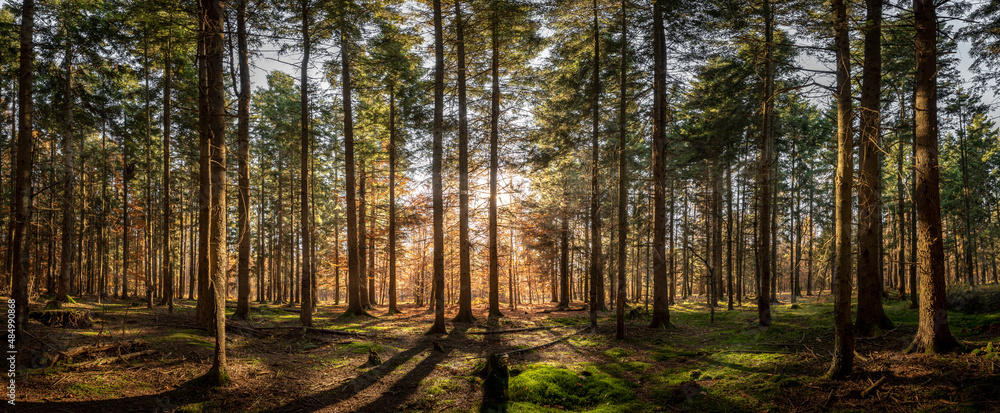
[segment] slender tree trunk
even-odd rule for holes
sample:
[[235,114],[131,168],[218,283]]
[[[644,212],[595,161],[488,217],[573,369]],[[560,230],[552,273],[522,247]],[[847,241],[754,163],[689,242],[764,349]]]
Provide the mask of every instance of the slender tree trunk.
[[205,46],[207,69],[207,103],[209,119],[209,133],[211,138],[209,154],[209,160],[211,167],[211,194],[209,250],[208,256],[210,276],[208,295],[214,297],[214,303],[212,307],[216,343],[212,367],[205,378],[214,385],[226,385],[229,381],[226,360],[225,308],[227,291],[227,279],[226,272],[228,265],[226,238],[226,142],[225,137],[226,121],[223,66],[223,24],[225,2],[218,0],[201,0],[205,10]]
[[858,336],[866,337],[874,335],[877,329],[888,329],[894,326],[882,307],[882,283],[881,246],[883,241],[882,228],[880,145],[881,37],[883,0],[866,0],[867,9],[862,92],[860,113],[861,123],[858,181],[858,254],[857,258],[858,304],[855,330]]
[[604,295],[603,258],[601,232],[600,199],[599,177],[600,173],[600,141],[599,137],[600,119],[600,93],[601,89],[600,78],[600,39],[597,1],[593,0],[593,38],[594,42],[593,59],[593,74],[591,95],[592,137],[591,193],[590,202],[590,218],[591,246],[589,287],[590,299],[590,319],[592,328],[597,326],[597,311],[606,311]]
[[936,4],[930,0],[914,0],[915,45],[916,55],[915,139],[916,157],[916,188],[914,195],[916,206],[918,252],[915,259],[920,273],[919,318],[917,335],[904,352],[945,353],[961,347],[951,334],[948,323],[944,271],[944,257],[941,220],[938,157],[937,85]]
[[[570,278],[569,257],[570,253],[569,236],[569,215],[566,204],[560,208],[560,258],[559,265],[560,283],[558,309],[568,309],[570,302]],[[563,198],[563,203],[568,203],[569,199],[568,191],[564,185]]]
[[498,26],[500,17],[495,4],[491,8],[491,70],[492,80],[490,126],[490,172],[489,231],[489,318],[504,316],[499,309],[499,278],[497,214],[498,146],[498,125],[500,113],[499,64],[499,39]]
[[358,247],[358,215],[355,197],[355,164],[351,90],[349,41],[341,29],[341,41],[342,87],[344,111],[345,180],[345,193],[347,217],[348,285],[348,308],[344,315],[352,316],[365,314],[361,299]]
[[620,100],[618,128],[619,139],[618,204],[618,258],[616,311],[617,315],[616,326],[616,337],[620,340],[625,338],[624,323],[624,311],[626,296],[627,230],[628,184],[628,175],[626,153],[628,147],[626,127],[627,103],[626,89],[628,49],[627,15],[625,1],[621,2],[621,27],[622,35],[620,63]]
[[366,225],[367,221],[366,176],[365,167],[361,166],[359,173],[358,188],[359,203],[358,206],[358,232],[357,236],[358,244],[358,250],[360,285],[359,283],[361,305],[366,310],[371,308],[373,304],[370,299],[369,288],[369,269],[366,259],[369,253],[367,246],[367,232]]
[[435,54],[434,91],[433,145],[432,183],[433,199],[433,271],[435,303],[435,321],[428,333],[433,334],[446,334],[444,320],[444,216],[442,173],[443,149],[442,137],[443,133],[443,117],[444,67],[444,51],[443,42],[441,0],[433,0],[434,36]]
[[211,139],[209,128],[208,101],[208,80],[206,54],[206,31],[205,2],[210,0],[200,0],[199,21],[201,32],[198,37],[199,95],[199,108],[200,164],[199,179],[200,183],[199,208],[198,284],[197,293],[198,300],[196,308],[197,321],[202,325],[212,325],[212,312],[215,305],[213,301],[215,297],[208,294],[209,278],[209,230],[210,188],[210,170],[211,166],[209,158]]
[[[395,179],[397,158],[396,150],[395,89],[390,85],[390,135],[388,148],[389,152],[389,190],[388,239],[389,291],[389,306],[388,311],[389,315],[401,312],[397,309],[396,254],[396,240],[397,236],[396,209],[396,198],[395,191],[396,183]],[[462,288],[471,288],[466,282]]]
[[759,280],[758,281],[758,321],[761,326],[771,326],[770,297],[771,267],[769,251],[771,247],[771,182],[772,160],[771,156],[773,145],[773,96],[774,92],[773,63],[773,18],[770,5],[770,0],[764,0],[763,9],[765,25],[765,91],[763,117],[763,125],[761,133],[760,154],[758,177],[759,192],[757,218],[758,223],[757,232],[758,241],[757,246]]
[[464,35],[465,25],[462,19],[461,1],[455,1],[455,19],[457,43],[458,74],[457,72],[459,112],[459,133],[458,137],[460,188],[459,198],[460,256],[460,279],[459,310],[453,322],[471,323],[475,321],[472,311],[471,300],[471,266],[469,232],[469,203],[468,128],[467,110],[465,44]]
[[[33,163],[33,132],[31,115],[33,111],[34,44],[33,39],[35,0],[23,0],[22,7],[20,34],[20,48],[18,78],[19,85],[18,90],[18,133],[13,188],[12,248],[13,252],[12,261],[11,298],[14,302],[14,320],[16,327],[11,344],[20,347],[27,322],[27,317],[30,303],[28,288],[29,284],[31,224],[32,175]],[[20,367],[28,366],[28,357],[19,357],[16,364]]]
[[239,0],[237,7],[237,34],[239,69],[238,124],[237,142],[238,176],[238,265],[237,277],[238,281],[238,299],[235,317],[246,320],[249,316],[250,306],[250,284],[251,241],[249,216],[250,212],[249,177],[249,116],[250,94],[250,80],[246,26],[246,11],[248,0]]
[[75,208],[74,201],[76,197],[74,193],[76,180],[75,171],[78,166],[74,135],[74,113],[73,108],[75,104],[72,88],[73,74],[73,54],[72,47],[67,40],[65,53],[62,84],[63,88],[64,133],[63,138],[64,171],[63,178],[62,227],[60,266],[58,288],[55,301],[66,302],[70,300],[70,282],[73,272],[72,265],[77,234],[76,235]]
[[[161,273],[164,280],[164,293],[160,305],[168,305],[168,312],[172,314],[174,310],[174,285],[172,263],[171,258],[172,248],[170,240],[172,215],[171,202],[170,148],[171,128],[171,110],[172,74],[171,69],[172,51],[171,47],[172,25],[172,20],[166,43],[164,62],[163,107],[163,218],[163,258],[161,264]],[[183,247],[180,253],[183,257]]]
[[303,43],[303,52],[300,83],[301,91],[301,143],[300,172],[301,222],[300,227],[302,242],[301,246],[302,250],[300,256],[301,260],[300,321],[305,326],[312,326],[312,315],[313,309],[312,296],[311,239],[311,218],[309,200],[309,161],[311,157],[310,147],[309,122],[308,66],[311,49],[310,27],[311,19],[309,13],[311,12],[308,0],[302,0],[302,6],[303,18],[301,27]]
[[664,187],[666,179],[666,104],[665,100],[666,76],[666,58],[664,24],[662,18],[662,0],[653,0],[653,47],[654,73],[653,126],[651,164],[653,179],[653,237],[651,241],[653,257],[653,307],[651,328],[658,328],[670,326],[669,306],[674,291],[674,247],[673,224],[674,193],[675,181],[671,179],[670,215],[671,233],[669,270],[670,274],[670,286],[667,279],[668,265],[665,254],[666,222],[666,203]]
[[831,5],[834,18],[834,34],[837,64],[837,126],[838,157],[835,184],[835,238],[836,252],[834,288],[834,311],[835,331],[833,361],[826,375],[831,378],[845,378],[852,372],[854,359],[854,333],[851,321],[851,281],[852,271],[851,264],[852,186],[853,160],[852,100],[850,77],[850,54],[846,4],[842,0],[832,0]]
[[734,308],[734,300],[733,259],[733,198],[732,175],[732,165],[727,162],[726,171],[726,184],[728,189],[727,194],[727,214],[726,243],[727,251],[726,262],[727,282],[728,304],[728,310],[732,311]]

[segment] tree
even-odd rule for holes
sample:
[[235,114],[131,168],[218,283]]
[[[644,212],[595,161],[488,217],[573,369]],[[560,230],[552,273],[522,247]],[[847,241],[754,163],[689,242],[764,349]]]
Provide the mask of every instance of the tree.
[[229,381],[226,360],[226,322],[225,318],[226,288],[227,253],[225,217],[226,207],[226,146],[225,133],[226,119],[223,66],[223,26],[225,2],[221,0],[201,0],[201,7],[205,10],[204,39],[207,70],[207,107],[208,123],[211,141],[209,153],[211,184],[209,267],[210,277],[208,293],[213,297],[214,329],[216,342],[212,367],[206,375],[208,382],[214,385],[226,385]]
[[428,334],[445,334],[444,313],[444,247],[442,164],[443,105],[444,77],[444,49],[443,45],[441,0],[433,0],[434,38],[435,62],[434,85],[433,151],[432,178],[433,204],[433,271],[435,315],[435,320]]
[[[70,281],[73,270],[74,248],[77,241],[75,206],[72,200],[77,199],[74,192],[76,180],[75,172],[78,167],[74,119],[74,111],[75,101],[73,93],[73,64],[74,52],[71,38],[67,34],[65,42],[65,51],[62,83],[63,91],[63,110],[65,114],[63,129],[63,149],[64,163],[63,190],[64,200],[62,208],[62,242],[58,288],[55,301],[62,302],[69,302]],[[68,24],[68,16],[62,16],[63,31],[69,31]],[[63,10],[63,14],[69,14],[69,10]],[[68,3],[64,3],[62,7],[68,7]]]
[[466,81],[465,24],[462,18],[462,1],[455,0],[455,22],[457,57],[457,72],[459,115],[459,134],[458,138],[459,152],[459,172],[460,176],[459,189],[460,261],[459,280],[460,286],[459,301],[459,310],[453,322],[471,323],[475,321],[472,311],[471,297],[472,293],[469,229],[469,193],[468,132]]
[[862,92],[860,113],[861,127],[858,180],[858,263],[858,304],[856,332],[859,336],[872,336],[875,327],[886,329],[894,327],[882,307],[882,228],[880,140],[881,50],[882,0],[866,0],[867,12],[865,27],[865,45]]
[[[237,9],[237,35],[240,85],[237,108],[238,124],[237,140],[238,182],[238,266],[237,274],[238,284],[238,301],[235,316],[241,319],[247,319],[249,315],[250,275],[251,244],[249,214],[250,210],[249,181],[250,177],[249,164],[249,123],[250,91],[249,54],[247,42],[246,17],[247,3],[251,0],[238,0]],[[168,128],[168,123],[165,119],[165,132]],[[167,165],[165,159],[165,170]]]
[[[172,67],[172,51],[171,47],[173,23],[171,15],[166,43],[164,59],[163,106],[163,225],[163,254],[161,262],[161,272],[164,282],[164,292],[160,305],[167,304],[169,314],[174,312],[174,282],[171,254],[172,250],[171,243],[171,225],[172,219],[171,196],[171,175],[170,158],[171,152],[170,148],[171,128],[172,123],[171,119]],[[242,201],[239,206],[245,206]],[[241,178],[244,176],[241,169]]]
[[300,179],[301,219],[300,230],[302,241],[301,264],[301,302],[300,321],[305,326],[312,326],[312,314],[313,310],[312,297],[312,288],[311,235],[312,237],[309,190],[310,132],[309,127],[310,114],[309,110],[308,75],[309,61],[311,49],[310,29],[311,21],[310,13],[312,12],[309,0],[302,0],[302,15],[301,32],[303,41],[302,46],[303,51],[301,67],[301,78],[300,82],[301,92],[301,118],[300,122],[301,128]]
[[770,298],[771,292],[771,258],[768,252],[771,248],[772,237],[771,228],[771,191],[772,153],[774,144],[773,129],[774,107],[773,99],[774,93],[773,28],[773,14],[771,10],[770,0],[764,0],[762,9],[764,17],[765,46],[764,75],[765,91],[763,107],[763,123],[760,137],[758,171],[757,228],[758,274],[758,294],[757,301],[759,326],[771,326]]
[[851,321],[851,226],[852,204],[853,142],[852,119],[853,115],[850,76],[850,56],[846,6],[844,0],[831,0],[836,58],[837,145],[838,151],[835,184],[835,228],[836,260],[834,264],[834,311],[835,331],[833,361],[826,375],[831,378],[844,378],[852,372],[854,356],[854,333]]
[[[22,344],[30,304],[28,288],[30,267],[31,211],[33,155],[32,156],[33,136],[32,113],[33,109],[34,44],[33,40],[35,7],[34,0],[23,0],[22,7],[20,33],[20,50],[18,76],[18,128],[16,166],[14,174],[12,238],[12,263],[11,294],[15,307],[14,320],[16,327],[13,345]],[[27,357],[22,357],[18,359],[21,366],[28,366]]]
[[938,158],[937,79],[937,32],[936,3],[931,0],[914,0],[914,23],[916,30],[914,38],[916,57],[915,97],[914,101],[916,166],[914,202],[916,211],[917,237],[917,250],[916,261],[919,274],[919,321],[916,336],[905,352],[945,353],[955,349],[960,346],[951,334],[948,323],[945,284],[943,234],[941,222]]
[[653,237],[652,241],[654,254],[653,276],[654,292],[652,320],[650,327],[655,328],[670,326],[669,298],[665,241],[666,235],[666,201],[665,196],[666,164],[665,160],[666,152],[666,97],[665,36],[663,24],[663,0],[654,0],[653,5],[653,42],[654,76],[653,99],[653,128],[651,161],[654,185],[653,214]]

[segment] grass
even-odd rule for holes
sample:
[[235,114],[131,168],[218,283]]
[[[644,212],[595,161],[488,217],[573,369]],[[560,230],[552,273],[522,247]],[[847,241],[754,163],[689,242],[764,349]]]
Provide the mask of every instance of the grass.
[[67,392],[75,397],[113,397],[118,395],[119,391],[124,389],[133,390],[139,388],[146,388],[150,386],[147,383],[139,381],[129,380],[121,376],[109,376],[99,375],[85,382],[79,382],[70,384],[67,388]]

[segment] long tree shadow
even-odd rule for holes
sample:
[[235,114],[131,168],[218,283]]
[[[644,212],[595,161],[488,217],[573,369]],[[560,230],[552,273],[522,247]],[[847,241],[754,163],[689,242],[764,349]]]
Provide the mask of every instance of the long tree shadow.
[[361,373],[356,377],[334,388],[296,399],[288,402],[283,405],[267,410],[269,412],[304,412],[313,411],[342,402],[356,395],[389,374],[397,368],[419,353],[429,349],[432,344],[427,340],[423,340],[411,349],[398,353],[388,360],[366,372]]
[[211,400],[211,389],[198,384],[197,379],[184,383],[180,387],[162,393],[121,398],[117,399],[84,401],[60,402],[18,402],[11,411],[22,412],[39,412],[43,413],[56,412],[86,413],[95,412],[158,412],[173,411],[177,406]]
[[451,350],[445,348],[444,351],[433,351],[419,363],[391,386],[388,390],[383,392],[379,398],[370,402],[363,407],[354,411],[396,411],[407,399],[411,395],[420,387],[422,380],[432,373],[437,365],[447,357]]

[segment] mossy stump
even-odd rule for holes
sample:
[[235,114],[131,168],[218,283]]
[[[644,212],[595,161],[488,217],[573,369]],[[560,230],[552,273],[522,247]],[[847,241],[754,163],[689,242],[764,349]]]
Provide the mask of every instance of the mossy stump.
[[484,393],[480,411],[484,413],[503,412],[507,412],[507,403],[509,400],[508,383],[509,385],[509,372],[507,358],[506,354],[491,354],[488,359],[485,369],[485,377],[483,383],[483,389]]
[[39,312],[31,312],[28,317],[37,320],[46,326],[55,327],[60,327],[70,329],[79,329],[90,328],[93,323],[88,311],[84,310],[47,310]]

